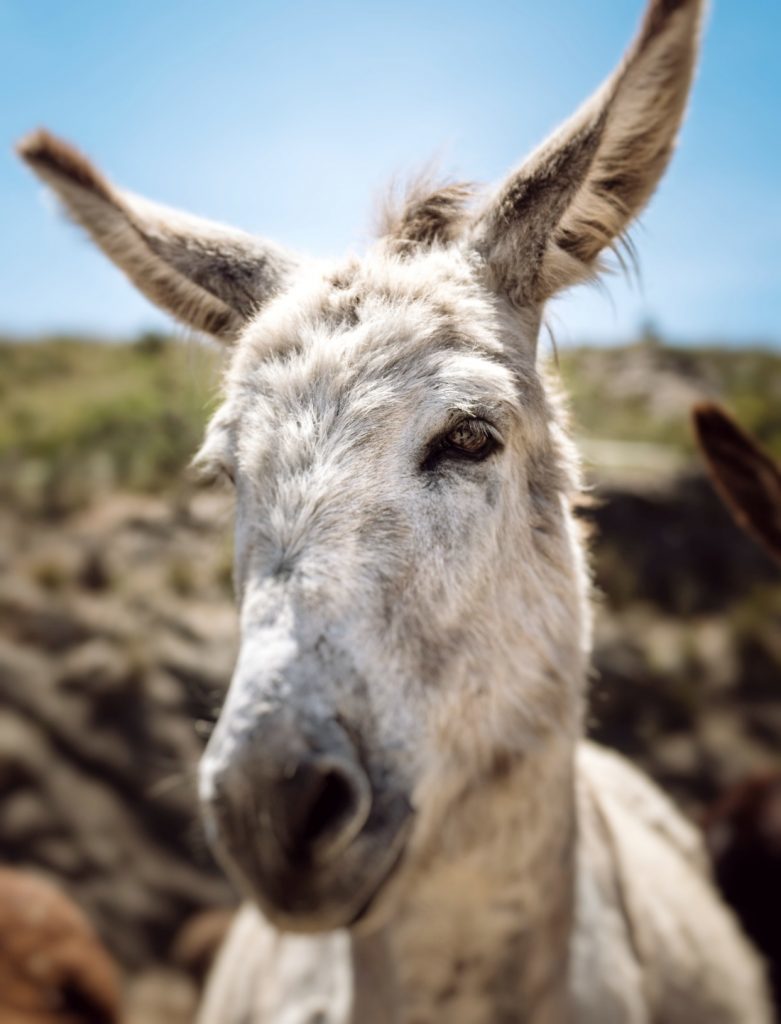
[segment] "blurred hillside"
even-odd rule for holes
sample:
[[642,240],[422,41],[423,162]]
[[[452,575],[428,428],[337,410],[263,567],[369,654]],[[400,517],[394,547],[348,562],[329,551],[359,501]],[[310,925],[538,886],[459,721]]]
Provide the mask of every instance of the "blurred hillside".
[[[34,343],[0,339],[0,838],[3,860],[38,867],[57,877],[89,913],[134,980],[165,964],[178,970],[181,928],[199,912],[234,899],[207,855],[195,811],[194,768],[232,667],[236,623],[231,597],[230,494],[197,490],[185,471],[217,395],[221,355],[214,349],[149,334],[128,345],[53,338]],[[571,394],[574,426],[584,452],[591,489],[581,515],[592,525],[598,608],[591,730],[647,767],[695,816],[729,785],[754,771],[781,763],[781,572],[735,527],[705,478],[688,423],[693,402],[714,397],[781,458],[781,355],[765,351],[671,348],[650,337],[627,347],[564,350],[556,366]],[[169,1011],[166,1024],[188,1019],[186,994],[180,1017]]]
[[47,515],[63,514],[117,489],[152,492],[170,489],[196,450],[209,409],[214,403],[219,376],[218,351],[195,344],[181,344],[151,332],[128,345],[56,337],[26,344],[0,338],[0,496],[20,508]]
[[560,372],[571,399],[575,428],[587,458],[591,456],[600,477],[615,467],[631,472],[633,459],[610,458],[610,445],[615,445],[616,458],[622,449],[648,463],[649,469],[699,467],[690,424],[691,405],[700,399],[713,399],[726,405],[746,429],[777,455],[781,455],[781,353],[769,349],[670,347],[650,333],[635,344],[621,347],[586,347],[563,350],[559,355]]

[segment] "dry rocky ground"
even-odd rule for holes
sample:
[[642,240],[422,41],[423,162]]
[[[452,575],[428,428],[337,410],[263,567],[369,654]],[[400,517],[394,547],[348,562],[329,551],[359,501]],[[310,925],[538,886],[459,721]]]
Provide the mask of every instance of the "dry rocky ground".
[[179,962],[193,940],[180,932],[201,910],[232,905],[233,896],[208,857],[195,810],[194,767],[235,657],[235,621],[229,593],[225,499],[201,494],[184,506],[151,497],[115,496],[66,520],[48,524],[5,514],[0,521],[0,825],[3,862],[36,867],[56,878],[86,911],[132,980],[129,995],[140,1021],[152,1024],[151,1007],[163,998],[165,1024],[189,1019],[196,990]]

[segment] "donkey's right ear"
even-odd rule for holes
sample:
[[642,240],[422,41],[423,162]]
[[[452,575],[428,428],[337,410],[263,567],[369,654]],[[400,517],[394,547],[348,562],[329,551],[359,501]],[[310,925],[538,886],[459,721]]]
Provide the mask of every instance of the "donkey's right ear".
[[638,37],[615,73],[563,127],[541,146],[503,184],[478,217],[473,229],[473,244],[484,260],[491,287],[505,294],[516,307],[539,307],[557,292],[596,274],[600,269],[600,255],[605,248],[616,245],[650,198],[668,163],[683,116],[694,67],[704,0],[649,0]]
[[295,259],[276,246],[245,233],[175,211],[115,188],[72,146],[41,129],[21,140],[17,153],[60,198],[71,216],[88,231],[95,242],[149,299],[187,325],[228,342],[234,340],[248,320],[267,301],[285,287],[297,267]]

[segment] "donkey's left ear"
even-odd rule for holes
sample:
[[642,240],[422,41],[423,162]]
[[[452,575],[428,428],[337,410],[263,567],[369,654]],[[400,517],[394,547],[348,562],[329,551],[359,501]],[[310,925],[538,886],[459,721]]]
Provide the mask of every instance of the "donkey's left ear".
[[473,227],[472,243],[484,258],[491,286],[503,293],[518,307],[539,305],[559,290],[598,273],[602,250],[616,243],[649,199],[667,165],[682,118],[693,73],[704,0],[651,0],[637,39],[617,71],[580,110],[513,174],[479,215]]
[[297,264],[294,259],[278,247],[240,231],[187,215],[137,197],[112,185],[72,146],[41,129],[19,142],[18,153],[47,185],[55,191],[72,217],[86,229],[97,244],[148,298],[185,324],[226,341],[233,340],[256,311],[287,284]]

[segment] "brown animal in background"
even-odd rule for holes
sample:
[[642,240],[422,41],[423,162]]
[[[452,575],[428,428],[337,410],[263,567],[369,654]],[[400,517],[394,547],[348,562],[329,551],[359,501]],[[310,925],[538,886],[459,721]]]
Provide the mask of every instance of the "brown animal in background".
[[770,979],[777,1010],[781,1020],[781,772],[770,772],[764,775],[753,776],[731,788],[706,814],[704,828],[719,887],[738,915],[746,932],[767,959]]
[[[706,837],[720,888],[739,916],[745,929],[767,958],[777,1008],[781,1017],[781,772],[772,772],[748,778],[728,791],[707,813],[704,823]],[[761,544],[776,561],[781,562],[781,468],[718,404],[704,403],[695,408],[693,418],[696,435],[717,491],[741,528]]]
[[82,912],[51,883],[33,874],[9,868],[0,868],[0,1023],[5,1024],[116,1024],[120,1015],[120,988],[118,971]]
[[704,403],[695,407],[693,415],[697,439],[704,455],[715,487],[739,526],[762,545],[775,559],[781,562],[781,468],[721,407],[711,403]]

